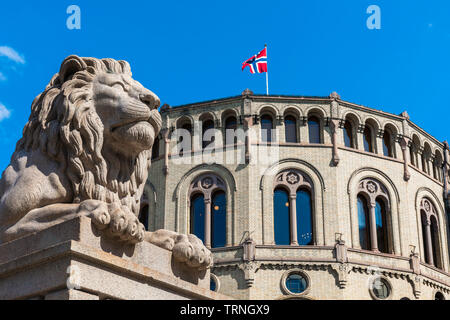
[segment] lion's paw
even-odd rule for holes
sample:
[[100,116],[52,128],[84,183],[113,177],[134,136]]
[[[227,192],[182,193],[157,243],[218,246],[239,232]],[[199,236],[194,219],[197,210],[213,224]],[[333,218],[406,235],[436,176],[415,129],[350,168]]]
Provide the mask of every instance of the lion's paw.
[[81,203],[79,208],[79,212],[85,212],[92,219],[92,223],[100,230],[106,229],[109,225],[111,220],[111,216],[109,210],[108,205],[104,202],[96,200],[86,200]]
[[202,270],[206,269],[211,267],[213,261],[211,253],[204,245],[200,239],[194,235],[191,234],[187,235],[179,234],[175,239],[175,243],[172,250],[173,252],[173,257],[178,261],[186,263],[188,266]]
[[117,204],[111,204],[110,207],[111,222],[110,223],[109,228],[112,235],[118,237],[122,240],[127,242],[136,243],[143,241],[144,238],[145,228],[139,221],[137,217],[125,206],[120,206]]

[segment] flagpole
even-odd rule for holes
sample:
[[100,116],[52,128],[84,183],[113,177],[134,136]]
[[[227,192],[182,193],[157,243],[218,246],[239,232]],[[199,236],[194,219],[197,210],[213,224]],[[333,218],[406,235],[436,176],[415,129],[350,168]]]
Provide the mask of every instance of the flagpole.
[[267,44],[265,44],[267,61],[267,65],[266,80],[266,93],[268,97],[269,94],[268,79],[268,59],[267,48]]

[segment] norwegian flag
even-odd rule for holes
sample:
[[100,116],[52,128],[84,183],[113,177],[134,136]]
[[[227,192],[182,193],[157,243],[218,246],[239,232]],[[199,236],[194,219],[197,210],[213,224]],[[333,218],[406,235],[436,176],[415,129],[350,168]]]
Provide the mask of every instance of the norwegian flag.
[[252,57],[244,62],[242,65],[242,72],[248,65],[252,74],[257,73],[261,73],[268,72],[267,63],[267,48],[265,47],[264,49],[257,54]]

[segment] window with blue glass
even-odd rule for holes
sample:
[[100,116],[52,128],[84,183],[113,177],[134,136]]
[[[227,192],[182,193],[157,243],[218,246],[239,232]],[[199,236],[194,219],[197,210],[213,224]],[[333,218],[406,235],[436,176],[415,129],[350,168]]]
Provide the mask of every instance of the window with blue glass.
[[205,239],[205,203],[203,194],[197,194],[192,197],[191,202],[191,222],[190,227],[191,225],[190,233],[196,235],[203,243]]
[[382,138],[383,146],[383,155],[387,157],[392,157],[394,156],[393,151],[392,141],[392,137],[389,131],[385,131],[383,135],[383,140]]
[[375,209],[375,217],[377,234],[378,250],[384,253],[389,253],[388,240],[387,226],[386,207],[384,201],[380,199],[377,199]]
[[269,115],[263,115],[261,118],[261,138],[262,142],[272,142],[273,140],[273,136],[272,138],[273,132],[273,120],[271,116]]
[[344,127],[343,129],[344,139],[344,143],[346,147],[351,148],[355,148],[355,145],[353,137],[353,129],[352,125],[350,121],[345,121]]
[[212,221],[211,219],[212,227],[211,229],[212,233],[212,248],[225,247],[226,243],[226,194],[222,191],[218,191],[213,195],[212,202]]
[[313,144],[318,144],[322,143],[321,134],[320,122],[319,118],[315,116],[312,116],[308,118],[308,124],[309,138],[309,142]]
[[296,197],[297,231],[298,245],[313,245],[312,214],[312,210],[311,195],[309,191],[305,189],[298,189]]
[[285,283],[287,290],[291,293],[296,294],[300,294],[304,292],[307,289],[308,285],[307,279],[302,274],[298,273],[293,273],[288,276]]
[[367,204],[367,200],[361,195],[357,199],[358,217],[359,239],[361,248],[365,250],[369,250],[371,249],[369,229],[369,209]]
[[287,191],[283,189],[279,188],[274,191],[274,222],[275,244],[278,245],[290,245],[290,227],[289,196]]
[[367,152],[374,152],[372,136],[372,130],[367,126],[366,126],[363,132],[363,138],[364,150]]
[[292,143],[296,143],[298,142],[297,135],[297,131],[296,120],[294,116],[289,115],[287,116],[286,116],[284,120],[285,128],[285,141],[288,142]]

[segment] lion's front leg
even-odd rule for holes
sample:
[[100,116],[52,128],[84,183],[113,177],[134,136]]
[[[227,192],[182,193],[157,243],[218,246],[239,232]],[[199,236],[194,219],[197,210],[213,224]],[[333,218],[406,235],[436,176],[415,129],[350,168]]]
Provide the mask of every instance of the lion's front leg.
[[212,266],[213,259],[211,253],[204,245],[200,239],[194,235],[190,234],[186,235],[167,230],[160,230],[153,232],[146,232],[145,235],[144,240],[158,246],[166,249],[172,251],[173,256],[177,261],[188,264],[188,266],[202,270],[206,269]]

